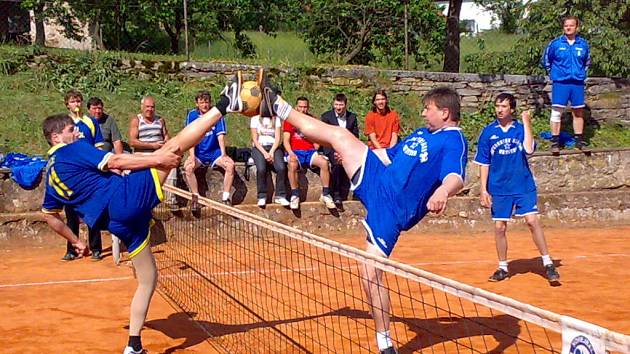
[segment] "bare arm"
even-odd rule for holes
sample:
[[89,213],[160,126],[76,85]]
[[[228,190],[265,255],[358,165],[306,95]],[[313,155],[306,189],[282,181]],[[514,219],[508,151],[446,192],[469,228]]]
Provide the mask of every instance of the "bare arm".
[[166,121],[164,118],[161,118],[162,122],[162,131],[164,139],[164,142],[168,141],[170,138],[170,136],[167,128]]
[[380,149],[382,148],[376,136],[376,133],[371,133],[368,135],[369,139],[372,143],[375,148],[376,149]]
[[221,134],[217,136],[221,152],[221,156],[227,156],[225,145],[225,134]]
[[260,151],[263,155],[263,156],[267,153],[263,146],[262,146],[258,140],[258,133],[256,128],[251,128],[251,134],[252,140],[254,147]]
[[87,249],[85,245],[70,229],[65,223],[62,219],[59,213],[43,213],[45,220],[50,227],[58,234],[63,237],[70,242],[80,255],[84,255]]
[[487,208],[491,207],[492,198],[488,191],[487,187],[487,183],[489,174],[489,165],[479,165],[480,185],[480,201],[482,206]]
[[292,150],[290,143],[290,136],[291,136],[289,132],[283,132],[283,145],[287,153],[290,155],[294,154],[294,152]]
[[524,111],[521,116],[524,127],[524,141],[523,143],[525,152],[528,154],[534,154],[534,141],[532,133],[531,118],[531,113],[528,111]]
[[164,169],[177,167],[181,158],[182,157],[174,152],[162,149],[150,154],[121,154],[111,155],[107,162],[107,169],[128,170],[135,170],[149,168],[157,168]]
[[398,133],[396,132],[392,132],[390,143],[390,147],[392,147],[396,145],[398,141]]
[[118,140],[114,141],[113,142],[113,149],[115,154],[122,154],[123,152],[123,145],[122,141]]
[[282,132],[282,128],[281,127],[275,127],[274,142],[269,152],[270,155],[273,156],[275,152],[279,147],[281,143]]
[[430,198],[427,204],[427,207],[429,211],[440,214],[445,210],[447,203],[449,197],[454,195],[463,188],[463,183],[460,175],[451,174],[446,177],[443,181],[440,187],[438,187]]

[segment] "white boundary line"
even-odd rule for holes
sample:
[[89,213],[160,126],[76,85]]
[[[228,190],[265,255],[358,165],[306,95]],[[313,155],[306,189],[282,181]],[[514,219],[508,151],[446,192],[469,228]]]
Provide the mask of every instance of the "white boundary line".
[[0,289],[5,288],[15,288],[22,287],[41,286],[52,285],[71,284],[90,283],[107,282],[111,282],[116,281],[133,279],[132,275],[126,277],[104,278],[87,279],[71,280],[52,281],[40,282],[23,283],[13,284],[0,284]]

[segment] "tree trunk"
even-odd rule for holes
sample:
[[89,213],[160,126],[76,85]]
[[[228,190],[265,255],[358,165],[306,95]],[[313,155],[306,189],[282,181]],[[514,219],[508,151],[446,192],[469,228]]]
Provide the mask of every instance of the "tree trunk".
[[446,43],[444,53],[444,59],[443,72],[459,72],[460,60],[460,47],[459,24],[460,13],[463,0],[449,0],[449,4],[446,29],[447,33]]
[[[88,31],[89,29],[89,34],[92,39],[95,49],[102,50],[106,49],[105,48],[105,47],[102,40],[102,30],[101,25],[99,21],[95,19],[94,19],[90,22],[89,26]],[[94,18],[99,18],[101,14],[97,14]]]
[[34,14],[35,26],[35,45],[45,46],[45,30],[44,21],[42,15],[44,8],[43,4],[33,10]]

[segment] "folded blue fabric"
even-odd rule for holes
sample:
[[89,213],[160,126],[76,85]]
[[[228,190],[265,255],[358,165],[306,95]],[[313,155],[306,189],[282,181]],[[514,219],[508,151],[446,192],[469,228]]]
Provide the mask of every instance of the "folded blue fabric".
[[[570,148],[574,146],[575,144],[575,138],[570,134],[564,131],[561,131],[559,135],[559,143],[563,146]],[[539,137],[545,140],[551,140],[553,134],[549,131],[544,131],[540,132]]]
[[8,153],[5,158],[0,167],[9,168],[11,169],[11,178],[21,187],[25,189],[31,189],[36,187],[41,176],[42,170],[46,165],[47,161],[39,156],[30,156],[20,153]]

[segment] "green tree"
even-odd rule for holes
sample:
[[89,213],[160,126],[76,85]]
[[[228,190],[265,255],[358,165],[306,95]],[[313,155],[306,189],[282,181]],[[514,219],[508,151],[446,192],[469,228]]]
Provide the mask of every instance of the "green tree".
[[489,73],[538,74],[545,74],[544,69],[538,64],[544,49],[550,40],[562,34],[562,18],[569,15],[577,16],[581,20],[580,33],[588,42],[591,48],[592,63],[589,72],[590,76],[630,77],[630,4],[625,0],[540,0],[527,4],[527,17],[522,20],[523,37],[515,42],[511,52],[497,54],[485,52],[465,57],[471,71]]
[[474,0],[475,4],[482,6],[487,11],[493,12],[500,22],[499,29],[506,33],[516,33],[519,22],[523,16],[525,7],[522,1],[518,0]]
[[[367,64],[378,56],[383,61],[400,65],[404,59],[404,7],[400,0],[363,0],[341,1],[312,0],[304,6],[305,18],[305,30],[303,34],[308,45],[315,54],[333,57],[342,63]],[[409,4],[409,48],[417,63],[424,63],[428,61],[428,57],[438,51],[444,38],[444,20],[440,17],[438,9],[431,0],[418,0]]]

